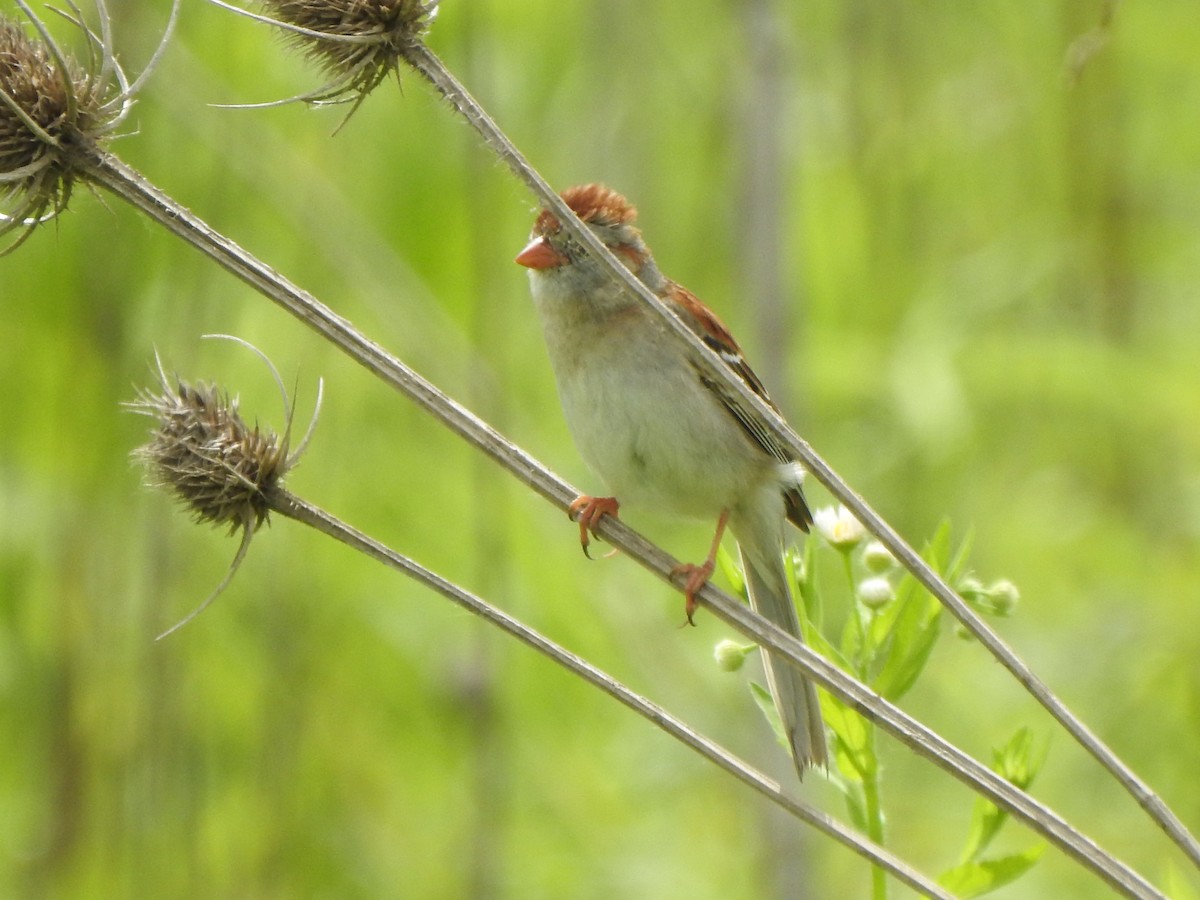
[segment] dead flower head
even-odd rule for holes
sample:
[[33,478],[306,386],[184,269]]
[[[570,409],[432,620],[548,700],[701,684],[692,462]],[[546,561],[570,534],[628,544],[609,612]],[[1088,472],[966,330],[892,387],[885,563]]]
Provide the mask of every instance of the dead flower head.
[[[239,411],[238,400],[211,384],[190,384],[178,378],[171,384],[159,362],[157,387],[138,389],[136,400],[125,406],[155,420],[147,443],[133,451],[133,457],[145,466],[147,484],[167,489],[189,510],[196,521],[243,532],[242,541],[225,579],[202,605],[159,638],[183,626],[207,607],[229,583],[244,557],[252,537],[283,497],[282,480],[299,459],[315,427],[316,415],[297,451],[288,453],[294,408],[288,410],[286,427],[282,435],[245,422]],[[271,370],[287,404],[287,395],[273,365]]]
[[[57,215],[67,206],[76,179],[89,163],[96,147],[126,118],[134,96],[159,57],[157,52],[137,82],[130,83],[116,60],[111,44],[111,23],[102,2],[96,2],[101,22],[98,34],[85,23],[74,4],[67,4],[72,13],[60,13],[79,29],[88,45],[88,65],[79,64],[52,39],[46,27],[23,0],[16,1],[28,20],[27,25],[0,14],[0,236],[19,229],[18,237],[0,252],[2,256],[23,242],[37,225]],[[164,46],[175,18],[174,6],[163,38]]]
[[211,384],[192,385],[179,379],[172,389],[164,378],[157,390],[141,388],[131,408],[156,420],[148,442],[133,453],[145,466],[149,485],[166,488],[190,511],[197,522],[228,526],[231,535],[241,528],[255,529],[268,519],[273,495],[286,473],[289,465],[286,442],[270,430],[249,426],[239,414],[238,401]]
[[262,0],[268,16],[289,33],[290,40],[331,75],[331,80],[320,88],[297,99],[313,102],[360,101],[394,71],[408,50],[422,39],[437,13],[438,1],[402,0]]

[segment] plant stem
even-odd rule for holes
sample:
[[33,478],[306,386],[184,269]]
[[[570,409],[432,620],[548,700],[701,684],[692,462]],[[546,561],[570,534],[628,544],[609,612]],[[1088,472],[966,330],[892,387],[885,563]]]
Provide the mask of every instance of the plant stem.
[[488,147],[517,175],[612,277],[640,299],[692,350],[693,361],[737,400],[780,445],[784,447],[864,525],[921,584],[944,605],[1085,750],[1107,770],[1196,865],[1200,867],[1200,842],[1149,786],[1076,716],[999,636],[917,552],[771,408],[734,374],[695,334],[614,257],[591,230],[583,225],[437,56],[421,42],[406,50],[404,59],[445,97],[481,136]]
[[[88,166],[88,177],[192,245],[309,326],[543,496],[565,511],[579,493],[539,462],[358,331],[350,323],[187,210],[113,155],[96,150]],[[1038,801],[1012,785],[801,643],[710,583],[697,594],[697,600],[721,620],[762,647],[769,648],[912,749],[993,802],[1006,809],[1118,891],[1130,897],[1162,897],[1148,881]],[[670,584],[678,561],[617,519],[603,516],[596,530],[600,537]]]
[[410,577],[506,632],[552,661],[592,684],[802,821],[809,824],[870,861],[874,872],[891,874],[910,887],[926,895],[947,900],[954,900],[953,896],[897,858],[828,815],[783,792],[779,785],[676,717],[587,662],[481,598],[465,590],[292,493],[280,489],[272,499],[273,510],[309,526]]
[[[862,780],[863,802],[868,838],[883,846],[885,831],[881,791],[880,767],[877,749],[877,729],[873,722],[864,718],[865,742],[862,755],[867,765],[858,769]],[[850,611],[855,626],[858,645],[852,657],[857,677],[864,683],[868,682],[873,653],[869,627],[871,610],[858,599],[853,563],[853,550],[839,548],[837,552],[841,558],[844,572],[851,598]],[[887,900],[887,873],[879,867],[872,867],[872,900]]]
[[851,657],[854,667],[856,677],[865,683],[868,681],[868,646],[869,634],[866,626],[865,609],[857,600],[856,587],[850,550],[837,549],[837,553],[841,558],[846,581],[850,594],[850,613],[854,625],[857,642],[857,646]]
[[[864,807],[867,824],[867,834],[872,841],[882,846],[885,840],[885,827],[881,799],[880,770],[876,749],[876,728],[872,723],[866,722],[867,740],[866,754],[871,763],[869,770],[864,774],[863,785]],[[886,871],[874,865],[872,871],[873,900],[887,900],[887,882]]]

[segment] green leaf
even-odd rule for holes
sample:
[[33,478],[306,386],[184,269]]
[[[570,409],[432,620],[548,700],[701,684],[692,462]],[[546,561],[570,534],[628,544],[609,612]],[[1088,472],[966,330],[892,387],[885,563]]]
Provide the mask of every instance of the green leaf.
[[[880,648],[876,656],[884,661],[872,681],[873,688],[888,700],[896,701],[910,690],[925,667],[940,636],[940,619],[943,611],[940,602],[918,584],[911,574],[907,574],[898,585],[896,599],[873,620],[871,638]],[[949,553],[950,525],[944,520],[922,552],[922,556],[936,572],[944,571]],[[964,559],[965,540],[951,566],[961,565]]]
[[[910,574],[905,574],[897,587],[895,600],[881,611],[872,622],[872,639],[878,645],[883,646],[893,634],[914,600],[920,594],[927,594]],[[950,528],[948,522],[942,521],[933,537],[926,543],[921,555],[936,571],[940,571],[942,562],[949,552],[949,540]],[[911,610],[906,613],[911,616]]]
[[[969,556],[973,543],[973,529],[968,529],[953,558],[945,568],[943,575],[950,584],[956,583],[965,573]],[[940,527],[945,527],[949,533],[949,521],[944,521]]]
[[871,686],[884,698],[893,702],[903,697],[913,686],[926,666],[940,635],[939,625],[942,609],[935,599],[932,605],[917,598],[908,604],[910,613],[900,620],[887,652],[882,655],[884,661]]
[[818,631],[823,627],[823,604],[817,584],[816,571],[816,558],[815,549],[818,541],[805,540],[801,562],[801,569],[797,571],[789,556],[789,575],[799,601],[799,610],[802,619],[807,618]]
[[839,647],[841,655],[848,660],[860,660],[864,658],[863,627],[859,610],[855,608],[850,610],[843,627]]
[[866,833],[868,829],[868,821],[865,800],[861,783],[855,782],[849,782],[834,775],[829,780],[843,795],[851,824],[861,832]]
[[830,643],[824,634],[808,616],[808,610],[802,606],[798,608],[804,640],[813,650],[840,667],[845,671],[850,671],[848,661],[841,651]]
[[728,583],[733,594],[739,597],[744,601],[747,597],[744,574],[737,560],[721,546],[717,555],[717,564]]
[[1176,900],[1200,900],[1200,894],[1190,882],[1187,875],[1183,874],[1174,862],[1168,862],[1164,884],[1164,888],[1168,896]]
[[977,798],[973,807],[971,821],[966,841],[960,859],[961,864],[966,865],[976,860],[983,853],[999,831],[1009,815],[989,800]]
[[[1046,753],[1034,754],[1031,733],[1028,728],[1023,727],[1017,730],[1004,746],[993,751],[993,770],[1020,789],[1025,790],[1030,786],[1045,759]],[[988,800],[977,798],[973,810],[970,828],[960,860],[964,865],[978,859],[985,851],[1009,817],[1009,813]]]
[[993,754],[993,770],[1022,790],[1028,789],[1043,765],[1049,748],[1044,746],[1041,752],[1034,754],[1032,733],[1028,727],[1022,727],[1016,731],[1008,743]]
[[1046,844],[1038,844],[1023,852],[990,860],[961,864],[939,875],[938,883],[955,895],[962,898],[977,897],[1011,883],[1030,869],[1038,860],[1046,848]]
[[826,725],[833,737],[833,749],[838,771],[851,782],[860,782],[874,775],[877,768],[877,760],[873,749],[872,730],[874,726],[836,698],[821,691],[820,696],[822,712]]
[[749,685],[751,693],[756,704],[768,722],[780,744],[790,751],[789,745],[778,710],[768,689],[755,682],[751,681]]

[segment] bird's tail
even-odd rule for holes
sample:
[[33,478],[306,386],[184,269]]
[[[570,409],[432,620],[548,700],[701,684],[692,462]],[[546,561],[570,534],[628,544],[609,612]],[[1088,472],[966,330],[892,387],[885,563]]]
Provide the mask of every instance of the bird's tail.
[[[798,669],[764,649],[764,665],[769,687],[782,721],[798,773],[802,777],[807,767],[827,765],[827,756],[823,724],[815,687]],[[783,630],[802,640],[800,623],[788,586],[780,541],[755,541],[739,533],[739,546],[751,607]]]

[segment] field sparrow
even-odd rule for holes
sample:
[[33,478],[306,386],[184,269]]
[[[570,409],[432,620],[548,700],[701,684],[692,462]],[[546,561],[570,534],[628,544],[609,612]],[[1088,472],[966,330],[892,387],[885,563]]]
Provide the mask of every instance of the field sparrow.
[[[583,457],[613,496],[579,498],[571,505],[586,553],[589,533],[603,514],[617,516],[618,504],[653,508],[677,515],[718,521],[710,553],[703,564],[681,566],[676,574],[684,576],[689,622],[695,607],[694,596],[711,575],[717,550],[726,524],[737,538],[752,607],[786,631],[800,638],[800,628],[781,557],[786,518],[805,532],[812,520],[800,488],[801,469],[730,397],[693,365],[690,351],[626,288],[622,287],[574,240],[550,211],[543,210],[516,262],[528,268],[532,293],[541,322],[567,423]],[[771,403],[726,326],[694,296],[660,272],[635,226],[636,210],[621,194],[592,183],[568,189],[561,197],[619,259],[688,325],[758,396]],[[767,654],[765,668],[798,771],[827,762],[824,735],[815,689],[795,668]]]

